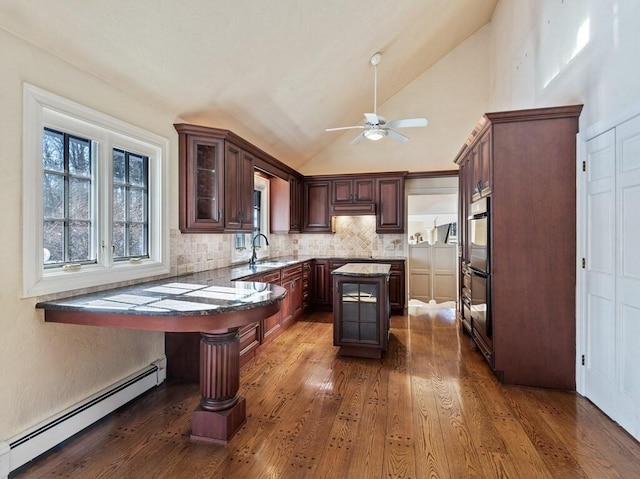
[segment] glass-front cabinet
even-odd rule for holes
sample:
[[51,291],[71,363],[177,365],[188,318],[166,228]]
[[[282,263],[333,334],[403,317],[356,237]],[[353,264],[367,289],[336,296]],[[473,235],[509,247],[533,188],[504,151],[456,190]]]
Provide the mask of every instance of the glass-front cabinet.
[[390,309],[389,300],[389,287],[390,265],[386,264],[356,263],[349,263],[331,272],[333,279],[334,345],[340,347],[339,355],[380,358],[387,347],[388,342]]

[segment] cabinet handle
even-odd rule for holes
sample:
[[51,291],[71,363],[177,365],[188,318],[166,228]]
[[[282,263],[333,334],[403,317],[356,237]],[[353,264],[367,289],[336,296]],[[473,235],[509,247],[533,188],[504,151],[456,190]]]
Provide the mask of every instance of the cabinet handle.
[[479,194],[481,194],[482,186],[482,180],[479,180],[477,184],[477,190]]
[[219,209],[218,212],[219,217],[219,221],[223,221],[223,210]]

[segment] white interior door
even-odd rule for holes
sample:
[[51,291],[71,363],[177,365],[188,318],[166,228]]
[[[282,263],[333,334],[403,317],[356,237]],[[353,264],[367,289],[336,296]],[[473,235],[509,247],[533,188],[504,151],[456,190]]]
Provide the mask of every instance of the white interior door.
[[611,130],[587,142],[586,229],[586,302],[584,311],[586,315],[585,384],[585,395],[610,416],[614,410],[615,338],[616,324],[615,303],[615,130]]
[[617,371],[617,417],[613,417],[633,435],[640,440],[640,350],[638,346],[640,339],[640,116],[624,123],[616,128],[617,175],[616,183],[618,210],[618,271],[616,288],[617,292]]
[[586,142],[587,171],[585,209],[586,270],[584,274],[584,292],[585,336],[584,343],[585,361],[584,394],[607,414],[633,435],[640,440],[640,348],[638,344],[640,336],[640,117],[635,117]]

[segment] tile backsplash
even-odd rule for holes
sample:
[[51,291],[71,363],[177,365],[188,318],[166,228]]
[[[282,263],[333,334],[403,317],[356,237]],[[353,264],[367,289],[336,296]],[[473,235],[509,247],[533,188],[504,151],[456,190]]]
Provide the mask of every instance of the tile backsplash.
[[[296,255],[350,257],[369,257],[404,256],[404,234],[388,234],[380,235],[375,232],[375,216],[356,216],[352,217],[338,216],[335,222],[335,234],[290,234],[268,235],[270,244],[269,253],[270,257]],[[172,230],[170,247],[171,255],[171,275],[177,275],[225,267],[231,265],[231,252],[234,234],[181,234],[179,230]]]

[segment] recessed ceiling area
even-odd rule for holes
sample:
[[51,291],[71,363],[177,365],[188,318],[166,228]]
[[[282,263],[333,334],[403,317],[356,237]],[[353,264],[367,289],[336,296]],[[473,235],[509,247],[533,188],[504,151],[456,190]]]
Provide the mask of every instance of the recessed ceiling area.
[[[317,2],[283,1],[191,0],[180,2],[164,0],[66,0],[60,3],[47,0],[3,0],[0,4],[0,27],[62,58],[129,93],[175,115],[176,120],[230,129],[296,169],[336,141],[340,134],[324,132],[327,127],[361,123],[363,112],[371,111],[373,86],[370,58],[378,50],[385,56],[378,70],[378,103],[382,105],[490,21],[498,0],[405,0],[398,2],[378,0],[326,0]],[[403,117],[429,116],[429,111],[407,111]]]

